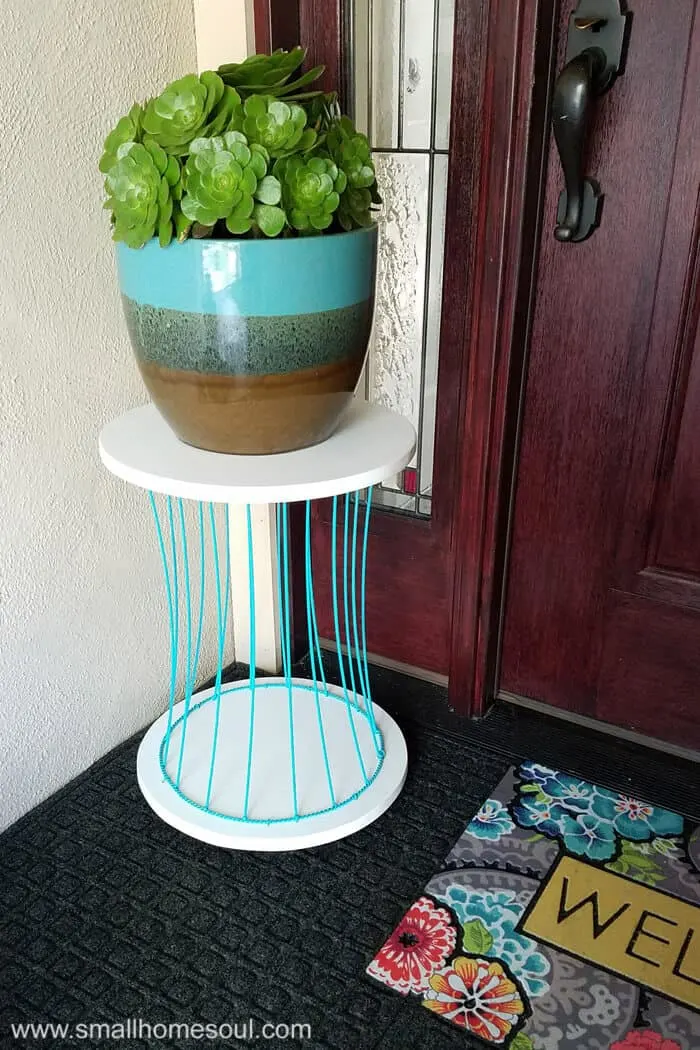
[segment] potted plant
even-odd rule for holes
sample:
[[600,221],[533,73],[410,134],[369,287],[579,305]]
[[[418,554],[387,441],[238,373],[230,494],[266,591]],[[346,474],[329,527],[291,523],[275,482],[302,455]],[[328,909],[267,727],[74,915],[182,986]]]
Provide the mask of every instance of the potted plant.
[[380,201],[368,141],[340,111],[337,96],[312,89],[324,67],[299,72],[306,52],[299,47],[176,79],[158,96],[132,108],[107,137],[100,163],[117,252],[118,272],[128,330],[143,379],[160,412],[183,442],[224,453],[274,453],[308,446],[328,438],[353,395],[364,364],[373,316],[377,239],[373,210]]

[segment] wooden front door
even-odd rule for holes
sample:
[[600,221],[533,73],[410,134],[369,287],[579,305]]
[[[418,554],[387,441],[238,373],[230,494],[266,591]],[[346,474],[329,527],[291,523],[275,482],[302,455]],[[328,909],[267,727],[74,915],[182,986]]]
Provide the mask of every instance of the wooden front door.
[[[443,301],[432,514],[423,520],[381,511],[375,517],[368,601],[370,646],[381,655],[450,674],[450,702],[464,714],[483,714],[496,696],[520,696],[700,748],[700,448],[700,349],[698,342],[700,270],[700,0],[635,0],[625,74],[599,103],[588,143],[585,172],[599,180],[605,196],[601,227],[583,244],[561,244],[552,236],[563,178],[549,126],[554,78],[564,65],[568,24],[575,0],[440,0],[437,8],[454,6],[453,73]],[[344,83],[355,0],[256,0],[259,45],[291,46],[301,38],[314,62],[326,62],[329,82]],[[397,10],[400,24],[412,0],[375,1],[370,10]],[[316,532],[322,561],[329,561],[327,522]]]
[[[694,748],[700,747],[700,5],[696,0],[635,0],[625,75],[600,102],[589,139],[586,170],[598,180],[606,196],[600,229],[583,244],[560,244],[552,235],[563,177],[553,142],[549,153],[518,454],[516,462],[499,677],[501,693],[527,697]],[[560,70],[573,2],[565,2],[558,17]]]

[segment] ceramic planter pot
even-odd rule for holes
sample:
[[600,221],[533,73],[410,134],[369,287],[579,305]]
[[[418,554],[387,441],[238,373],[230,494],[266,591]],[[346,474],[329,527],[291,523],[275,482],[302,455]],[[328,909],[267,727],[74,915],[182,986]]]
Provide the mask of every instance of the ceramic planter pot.
[[365,361],[373,315],[378,231],[374,227],[345,234],[270,240],[191,240],[162,249],[155,239],[139,250],[117,245],[120,286],[130,337],[143,378],[155,405],[181,440],[197,447],[224,453],[267,454],[306,447],[325,440],[336,427],[356,388]]

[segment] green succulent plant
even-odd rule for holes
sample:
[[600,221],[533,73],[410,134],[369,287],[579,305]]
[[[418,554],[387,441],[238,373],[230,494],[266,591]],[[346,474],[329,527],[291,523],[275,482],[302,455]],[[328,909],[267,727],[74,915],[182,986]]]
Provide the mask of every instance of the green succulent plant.
[[365,135],[357,132],[351,120],[347,117],[343,117],[334,123],[328,132],[326,140],[326,147],[340,169],[345,172],[349,186],[355,189],[365,189],[370,187],[377,181],[369,143]]
[[340,197],[347,185],[347,178],[327,154],[305,158],[294,156],[279,160],[273,170],[282,184],[283,200],[290,224],[295,229],[301,232],[312,232],[325,230],[332,224],[334,215],[340,205]]
[[140,248],[157,233],[162,246],[169,244],[173,233],[172,217],[174,196],[178,196],[181,173],[178,161],[170,157],[151,139],[143,143],[125,142],[117,149],[116,160],[109,170],[105,179],[106,207],[112,212],[114,227],[113,239],[124,241],[129,247]]
[[354,188],[349,185],[341,196],[338,212],[338,222],[346,232],[359,227],[371,227],[375,221],[373,206],[381,203],[379,195],[366,188]]
[[307,111],[309,125],[318,131],[321,138],[335,123],[341,119],[342,114],[337,93],[332,91],[331,93],[320,93],[305,103],[305,107]]
[[245,101],[241,121],[241,128],[250,142],[256,142],[263,146],[273,157],[285,156],[295,152],[304,152],[312,148],[316,141],[317,136],[314,130],[306,127],[307,117],[305,110],[300,105],[279,100],[271,96],[252,95]]
[[341,111],[336,93],[309,89],[323,72],[323,66],[300,72],[306,54],[303,48],[249,58],[200,75],[190,74],[174,81],[158,96],[132,108],[107,135],[98,167],[105,176],[106,206],[111,215],[114,239],[136,249],[157,235],[162,246],[191,237],[294,236],[348,230],[373,225],[375,204],[381,203],[369,143]]
[[166,88],[163,93],[148,102],[142,120],[144,132],[148,134],[167,152],[177,155],[186,155],[191,142],[198,137],[219,135],[229,127],[235,112],[241,108],[241,98],[234,89],[226,86],[216,73],[208,71],[198,76],[191,74],[175,81]]
[[243,133],[231,131],[213,138],[198,138],[191,143],[190,154],[185,167],[185,182],[186,192],[182,200],[181,209],[186,218],[205,227],[212,227],[220,220],[225,220],[228,231],[235,235],[243,235],[253,227],[256,200],[272,207],[280,202],[282,188],[276,177],[267,174],[270,158],[265,149],[257,143],[249,143]]
[[121,118],[114,129],[108,135],[104,144],[102,156],[99,163],[99,170],[106,174],[117,161],[117,152],[120,146],[128,142],[133,142],[137,141],[140,133],[143,111],[139,104],[135,104],[127,115]]
[[243,99],[255,94],[265,94],[276,97],[286,97],[293,100],[314,98],[322,93],[318,91],[301,93],[300,89],[308,86],[313,83],[323,74],[325,66],[317,66],[290,82],[290,78],[303,63],[306,53],[305,48],[297,47],[288,52],[279,49],[270,55],[251,55],[241,63],[226,64],[219,67],[218,72],[225,83],[236,88]]

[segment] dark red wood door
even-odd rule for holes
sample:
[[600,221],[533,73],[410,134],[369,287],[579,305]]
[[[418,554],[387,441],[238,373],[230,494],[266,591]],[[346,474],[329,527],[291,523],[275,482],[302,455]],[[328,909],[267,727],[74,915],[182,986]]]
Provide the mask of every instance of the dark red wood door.
[[[553,144],[550,155],[512,520],[500,672],[500,692],[528,697],[691,747],[700,747],[700,5],[694,0],[635,0],[626,72],[600,102],[590,141],[587,170],[600,181],[605,197],[601,228],[583,244],[561,244],[552,237],[562,177]],[[568,1],[561,12],[559,69],[563,61],[567,21],[574,5]]]

